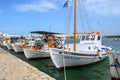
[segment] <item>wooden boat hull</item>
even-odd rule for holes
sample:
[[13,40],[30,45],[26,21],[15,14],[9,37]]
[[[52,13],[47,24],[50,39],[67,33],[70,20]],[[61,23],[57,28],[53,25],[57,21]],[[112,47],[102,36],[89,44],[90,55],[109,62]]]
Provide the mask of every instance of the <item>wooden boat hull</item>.
[[25,48],[27,49],[23,49],[25,56],[27,59],[36,58],[45,58],[50,57],[50,55],[48,51],[33,50],[29,49]]
[[7,43],[4,43],[3,41],[2,46],[3,46],[7,47]]
[[87,55],[89,54],[80,53],[78,54],[77,52],[77,54],[67,51],[63,51],[65,52],[58,50],[60,49],[54,49],[50,48],[50,55],[52,60],[54,64],[57,68],[61,68],[65,66],[68,67],[77,66],[89,64],[97,62],[103,60],[106,56],[107,58],[107,56],[105,53],[101,59],[98,55],[94,54],[90,55],[91,54]]
[[7,43],[6,45],[8,49],[9,50],[13,50],[13,48],[11,44]]
[[23,52],[23,48],[21,44],[12,44],[13,50],[16,52]]

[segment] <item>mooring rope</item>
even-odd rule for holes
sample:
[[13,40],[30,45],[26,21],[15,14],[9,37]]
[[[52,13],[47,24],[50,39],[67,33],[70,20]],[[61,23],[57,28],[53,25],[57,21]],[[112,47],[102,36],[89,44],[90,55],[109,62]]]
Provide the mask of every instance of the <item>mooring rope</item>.
[[64,79],[67,80],[66,71],[65,61],[64,56],[64,46],[63,48],[63,52],[62,50],[63,55],[63,59],[64,71]]

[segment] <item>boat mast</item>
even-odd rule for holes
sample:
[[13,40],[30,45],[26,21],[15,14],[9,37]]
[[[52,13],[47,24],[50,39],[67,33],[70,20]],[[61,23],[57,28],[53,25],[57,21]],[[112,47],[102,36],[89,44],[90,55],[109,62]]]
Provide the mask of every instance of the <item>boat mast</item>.
[[76,0],[74,0],[74,51],[76,51]]

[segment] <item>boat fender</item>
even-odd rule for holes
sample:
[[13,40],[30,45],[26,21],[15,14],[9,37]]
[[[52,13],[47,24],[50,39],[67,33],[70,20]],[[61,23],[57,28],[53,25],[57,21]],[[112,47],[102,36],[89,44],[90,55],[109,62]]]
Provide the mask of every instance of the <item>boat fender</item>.
[[100,52],[100,51],[99,49],[97,53],[100,60],[101,59],[102,59],[103,56],[102,55]]
[[110,51],[109,50],[105,50],[105,52],[109,53]]

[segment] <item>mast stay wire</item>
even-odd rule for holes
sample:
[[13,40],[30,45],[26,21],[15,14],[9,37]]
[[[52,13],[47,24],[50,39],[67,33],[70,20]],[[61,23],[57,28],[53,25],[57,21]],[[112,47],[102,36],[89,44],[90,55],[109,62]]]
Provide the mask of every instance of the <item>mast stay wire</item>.
[[[68,19],[68,33],[70,33],[70,28],[71,16],[72,10],[73,10],[71,6],[70,10],[69,14],[70,12]],[[72,7],[73,5],[73,0],[72,1]]]
[[[87,7],[83,7],[85,8],[85,15],[87,24],[88,32],[92,30],[92,28],[90,28],[88,17],[88,11],[87,13],[88,8]],[[87,2],[87,0],[86,0],[86,4]],[[84,6],[85,6],[85,5],[84,4]]]
[[102,31],[103,35],[105,33],[103,27],[99,21],[97,17],[96,20],[97,18],[97,23]]
[[[70,27],[71,17],[72,7],[70,9],[70,15],[69,13],[67,14],[66,15],[65,19],[66,17],[66,21],[64,21],[68,23],[67,24],[68,25],[64,25],[67,27],[67,32],[70,33]],[[80,0],[78,0],[78,3],[80,7],[81,16],[80,14],[81,20],[81,26],[85,27],[83,22],[84,22],[83,18],[82,6]],[[93,29],[91,28],[90,27],[88,19],[88,16],[87,9],[86,7],[85,17],[87,21],[87,25],[88,31],[91,31]],[[67,80],[67,78],[66,73],[67,75],[66,70],[65,64],[64,53],[64,48],[63,50],[63,57],[64,71],[64,79]],[[101,28],[103,30],[102,26],[97,18],[97,22],[98,24]],[[72,5],[73,7],[73,0],[72,1]],[[67,1],[68,1],[69,0],[67,0]],[[67,12],[67,11],[66,10],[66,12]],[[67,21],[68,21],[69,22],[67,22]],[[83,21],[82,21],[82,20],[83,20]],[[65,23],[65,24],[66,24],[66,23]]]
[[[66,20],[65,23],[64,23],[65,25],[64,26],[67,28],[66,30],[67,30],[67,33],[69,33],[70,34],[70,22],[71,22],[71,13],[72,13],[73,0],[72,0],[72,6],[70,7],[70,11],[66,11],[65,19],[66,18],[65,20]],[[63,65],[64,65],[64,79],[67,80],[67,76],[66,75],[67,75],[67,72],[66,72],[66,67],[65,67],[65,59],[64,59],[64,47],[63,47],[63,50],[62,53],[63,53]],[[66,0],[67,2],[68,0]],[[67,12],[69,13],[67,14]],[[68,23],[66,24],[66,23]],[[65,41],[66,41],[66,40]],[[66,42],[65,42],[66,43]],[[65,46],[65,45],[64,46]]]
[[80,14],[81,23],[81,27],[85,28],[84,23],[83,17],[82,6],[80,0],[78,0],[78,4],[80,7],[80,11],[79,9],[81,16]]
[[[64,25],[66,28],[66,33],[69,33],[70,35],[70,27],[71,23],[70,25],[71,19],[72,8],[71,6],[70,9],[64,12],[66,13],[65,16],[65,20]],[[72,5],[73,7],[73,0],[72,1]],[[67,8],[68,8],[68,7],[67,6]]]
[[[98,25],[102,31],[103,35],[105,33],[103,27],[100,22],[97,16],[96,17],[94,16],[96,20]],[[96,14],[94,13],[93,13],[94,15]]]
[[[87,10],[89,9],[87,7],[85,7],[87,3],[87,0],[86,0],[86,4],[85,3],[83,5],[81,4],[82,3],[82,1],[78,0],[78,2],[80,7],[83,7],[83,8],[80,8],[80,10],[82,14],[81,16],[83,16],[83,10],[84,10],[84,15],[86,15],[84,17],[85,18],[86,24],[84,27],[86,26],[86,29],[88,33],[88,32],[93,30],[92,27],[90,27],[90,22],[88,17],[88,13]],[[84,9],[82,10],[82,9]],[[81,6],[80,5],[81,5]]]
[[[99,18],[94,16],[97,22],[98,26],[99,26],[101,31],[102,31],[103,35],[105,33],[103,27],[98,19]],[[92,31],[93,30],[91,26],[90,28],[88,17],[87,8],[86,9],[86,16],[88,27],[87,25],[88,29],[88,30]],[[82,5],[80,1],[81,0],[78,0],[79,6],[80,6],[81,18],[82,16],[81,20],[83,20],[82,17],[83,19],[82,15],[83,17],[82,7],[81,9]],[[84,25],[83,23],[81,24]],[[84,27],[86,26],[82,26]],[[86,1],[87,1],[88,0],[86,0]]]

